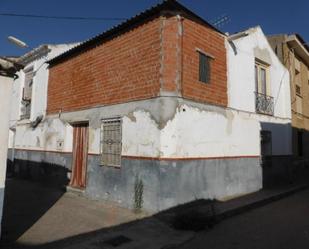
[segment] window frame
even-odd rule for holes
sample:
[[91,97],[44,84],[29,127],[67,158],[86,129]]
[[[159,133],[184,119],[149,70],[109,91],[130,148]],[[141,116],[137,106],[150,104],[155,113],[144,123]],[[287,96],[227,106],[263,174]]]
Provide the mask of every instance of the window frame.
[[[271,96],[270,73],[269,70],[270,65],[260,60],[256,59],[255,60],[255,89],[256,93],[268,96]],[[262,92],[263,88],[261,80],[261,73],[263,69],[265,72],[265,93]]]
[[[122,138],[123,130],[122,132],[123,121],[122,117],[118,116],[116,117],[114,117],[101,119],[100,136],[100,166],[112,167],[115,168],[121,168],[122,162]],[[103,157],[104,151],[104,147],[103,147],[105,143],[104,142],[104,126],[105,124],[115,122],[115,121],[119,122],[120,129],[120,135],[119,133],[120,139],[120,149],[119,160],[119,164],[111,164],[109,163],[105,164],[104,161]]]
[[[199,73],[198,78],[199,82],[203,83],[204,84],[211,84],[212,76],[211,78],[212,60],[214,60],[214,57],[211,55],[205,52],[200,49],[196,49],[198,56],[198,66],[199,64],[198,73]],[[208,75],[204,76],[206,77],[205,81],[201,76],[201,58],[204,57],[207,64],[205,65],[206,67],[205,70],[207,74],[207,68],[208,67]],[[206,65],[208,64],[208,66],[207,66]]]

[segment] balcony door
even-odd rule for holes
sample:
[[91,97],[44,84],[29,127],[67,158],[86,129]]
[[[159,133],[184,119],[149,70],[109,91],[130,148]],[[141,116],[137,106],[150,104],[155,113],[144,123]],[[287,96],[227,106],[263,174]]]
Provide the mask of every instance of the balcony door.
[[270,96],[271,94],[271,89],[270,80],[269,69],[270,65],[261,61],[261,60],[256,59],[255,62],[255,78],[256,92],[261,94]]
[[269,80],[269,65],[263,63],[258,60],[256,60],[255,65],[255,83],[256,105],[256,112],[269,115],[273,115],[274,109],[273,97],[271,95],[271,86]]

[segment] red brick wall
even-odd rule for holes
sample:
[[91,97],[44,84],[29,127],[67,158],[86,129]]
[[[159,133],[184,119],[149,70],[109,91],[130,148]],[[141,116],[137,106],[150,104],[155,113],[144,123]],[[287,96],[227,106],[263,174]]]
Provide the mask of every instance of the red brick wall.
[[181,79],[179,75],[180,74],[181,56],[181,37],[179,34],[179,21],[175,15],[170,17],[163,17],[162,20],[162,61],[161,76],[162,74],[161,83],[161,88],[163,91],[174,92],[180,92],[180,81]]
[[144,99],[153,97],[159,95],[160,83],[160,28],[160,19],[157,18],[150,22],[144,24],[128,32],[77,56],[73,57],[50,68],[49,77],[48,98],[47,113],[57,113],[60,109],[63,111],[72,111],[107,104],[122,103],[127,101]]
[[[160,90],[171,92],[193,100],[227,106],[226,52],[223,37],[215,31],[209,28],[188,19],[179,20],[176,16],[157,18],[109,41],[50,68],[49,81],[47,114],[56,113],[60,110],[64,111],[73,111],[103,105],[113,104],[156,97],[160,94]],[[215,57],[211,65],[211,80],[210,84],[199,82],[199,56],[197,48],[206,52]],[[181,31],[181,22],[183,22],[183,31]]]
[[[209,28],[185,18],[183,24],[184,35],[183,36],[183,74],[182,93],[183,97],[195,100],[196,101],[209,103],[218,105],[227,106],[227,70],[226,53],[224,37],[215,31]],[[199,49],[215,57],[211,62],[211,81],[209,85],[199,81],[199,54],[195,49]]]

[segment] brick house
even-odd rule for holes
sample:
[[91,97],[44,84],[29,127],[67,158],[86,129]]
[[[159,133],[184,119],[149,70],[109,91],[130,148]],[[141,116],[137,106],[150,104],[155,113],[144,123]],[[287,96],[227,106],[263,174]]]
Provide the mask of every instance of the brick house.
[[49,73],[47,115],[44,121],[50,129],[56,123],[57,129],[44,135],[48,137],[48,146],[25,151],[29,166],[33,160],[65,167],[69,172],[70,184],[71,188],[78,189],[91,198],[112,200],[126,207],[137,207],[152,211],[157,211],[198,199],[225,199],[257,191],[262,187],[262,174],[260,164],[260,125],[258,121],[239,114],[239,110],[228,108],[227,60],[227,36],[176,1],[168,0],[145,11],[117,26],[97,36],[86,41],[49,61]]

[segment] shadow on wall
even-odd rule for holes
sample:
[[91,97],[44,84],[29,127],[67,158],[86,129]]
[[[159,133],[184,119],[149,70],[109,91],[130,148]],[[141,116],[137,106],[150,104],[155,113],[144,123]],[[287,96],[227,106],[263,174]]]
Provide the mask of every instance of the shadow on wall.
[[292,154],[292,130],[291,123],[284,124],[261,122],[261,161],[263,172],[263,187],[266,188],[272,187],[276,185],[296,182],[301,177],[306,170],[306,165],[301,165],[296,162]]
[[44,162],[37,162],[25,160],[15,159],[14,163],[9,161],[8,164],[8,174],[6,175],[11,175],[20,178],[39,182],[43,182],[45,186],[46,185],[60,187],[66,186],[69,182],[68,176],[69,169],[66,168],[60,165]]
[[47,182],[43,184],[39,182],[32,182],[29,185],[29,181],[21,179],[16,180],[12,176],[10,170],[8,170],[5,189],[3,213],[2,226],[2,235],[0,244],[2,249],[4,246],[13,242],[17,239],[26,231],[58,201],[64,193],[63,188],[57,187],[54,184]]
[[292,128],[293,132],[293,153],[295,157],[298,157],[298,159],[307,160],[309,159],[309,131],[305,130],[306,129],[301,129],[294,127]]

